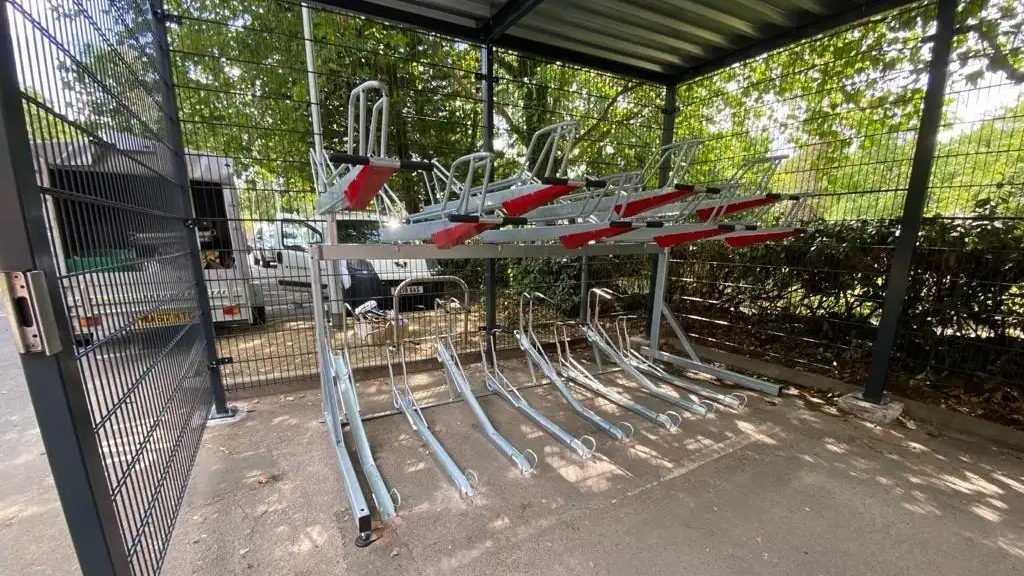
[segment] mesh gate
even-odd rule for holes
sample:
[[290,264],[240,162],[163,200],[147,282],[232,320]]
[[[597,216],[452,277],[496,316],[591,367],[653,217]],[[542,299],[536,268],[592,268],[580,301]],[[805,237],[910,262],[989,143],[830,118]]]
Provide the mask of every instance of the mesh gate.
[[[214,397],[209,364],[214,359],[207,292],[196,287],[205,274],[223,285],[209,290],[236,292],[231,274],[219,268],[212,275],[200,267],[199,246],[222,240],[224,234],[192,219],[193,207],[219,199],[230,178],[229,160],[181,153],[181,141],[174,114],[165,31],[150,3],[137,0],[8,0],[0,14],[0,82],[4,104],[0,140],[7,141],[0,178],[16,209],[4,210],[10,233],[28,244],[5,241],[0,249],[5,271],[37,269],[44,275],[53,310],[50,354],[27,354],[23,362],[54,476],[84,573],[153,574],[159,572]],[[32,275],[7,277],[13,288]]]

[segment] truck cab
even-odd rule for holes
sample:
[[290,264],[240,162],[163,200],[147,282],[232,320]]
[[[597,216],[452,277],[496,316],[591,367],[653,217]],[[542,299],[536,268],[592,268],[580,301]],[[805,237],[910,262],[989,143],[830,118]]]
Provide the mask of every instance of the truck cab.
[[[36,177],[40,186],[53,192],[44,194],[47,228],[76,341],[81,345],[129,331],[186,324],[197,320],[192,258],[183,229],[180,187],[162,171],[171,164],[154,142],[122,133],[104,134],[104,140],[113,146],[85,140],[34,142]],[[261,288],[250,276],[230,159],[192,150],[186,154],[191,208],[195,218],[185,223],[185,232],[197,235],[203,272],[214,322],[265,322],[265,311]]]

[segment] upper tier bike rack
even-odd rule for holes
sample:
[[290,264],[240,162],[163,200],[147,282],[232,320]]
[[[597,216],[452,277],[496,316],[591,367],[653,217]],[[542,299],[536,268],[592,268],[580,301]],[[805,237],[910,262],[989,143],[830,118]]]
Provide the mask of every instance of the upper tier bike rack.
[[[389,122],[389,98],[387,85],[380,81],[367,81],[355,88],[350,94],[348,106],[348,135],[346,153],[331,153],[321,149],[311,149],[310,162],[318,194],[315,209],[318,214],[328,214],[346,210],[363,210],[378,196],[391,176],[398,170],[429,171],[433,169],[431,162],[386,157]],[[393,195],[385,200],[394,201]]]
[[[565,176],[566,165],[574,143],[578,127],[575,122],[563,122],[542,128],[533,135],[523,163],[513,177],[499,181],[491,181],[492,159],[490,153],[478,152],[458,158],[447,172],[434,162],[438,176],[425,179],[429,195],[436,201],[419,212],[409,214],[403,223],[382,228],[381,238],[384,243],[427,241],[443,249],[462,244],[485,231],[504,226],[525,224],[531,211],[583,187],[596,188],[605,186],[605,182],[597,180],[572,180]],[[438,191],[443,182],[444,192]],[[459,177],[465,170],[465,179]]]
[[[753,222],[762,219],[767,208],[783,200],[799,201],[803,195],[767,193],[768,182],[785,156],[773,156],[745,161],[725,183],[718,186],[675,184],[653,191],[637,192],[640,182],[635,173],[626,173],[605,178],[608,185],[604,195],[591,192],[569,197],[566,203],[543,207],[532,212],[527,226],[490,231],[481,235],[481,242],[494,244],[559,242],[567,248],[574,249],[600,242],[613,244],[655,243],[663,249],[697,241],[719,239],[737,247],[794,236],[807,230],[790,226],[761,229]],[[741,213],[747,216],[742,222],[722,221],[725,217]],[[694,149],[698,144],[685,141],[677,144],[680,150]],[[687,164],[676,162],[671,174],[682,174]],[[648,201],[661,200],[665,194],[676,194],[669,202]],[[674,150],[662,151],[661,162]]]

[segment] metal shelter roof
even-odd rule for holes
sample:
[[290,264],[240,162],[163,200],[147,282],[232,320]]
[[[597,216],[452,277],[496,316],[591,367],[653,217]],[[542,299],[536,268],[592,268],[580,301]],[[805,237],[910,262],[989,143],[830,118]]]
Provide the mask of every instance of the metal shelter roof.
[[320,4],[463,39],[493,45],[608,72],[668,85],[713,71],[766,52],[909,3],[914,0],[316,0]]

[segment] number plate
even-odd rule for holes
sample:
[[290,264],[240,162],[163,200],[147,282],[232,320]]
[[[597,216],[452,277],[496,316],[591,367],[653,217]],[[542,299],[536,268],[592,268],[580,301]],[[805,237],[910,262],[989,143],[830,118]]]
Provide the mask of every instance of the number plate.
[[139,319],[137,324],[144,327],[165,326],[169,325],[184,324],[191,320],[193,314],[189,311],[160,311],[146,315]]
[[[402,295],[413,294],[424,294],[424,285],[420,284],[410,285],[405,287],[402,292]],[[390,288],[390,293],[394,295],[398,287],[396,286]]]

